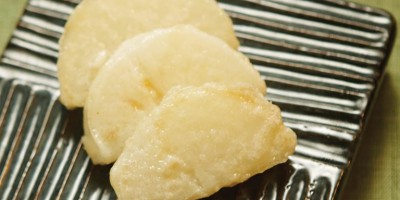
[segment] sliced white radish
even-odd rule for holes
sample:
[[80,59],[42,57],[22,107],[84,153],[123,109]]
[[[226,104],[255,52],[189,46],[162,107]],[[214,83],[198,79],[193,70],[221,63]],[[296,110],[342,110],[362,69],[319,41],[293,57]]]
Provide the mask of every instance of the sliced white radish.
[[260,173],[273,166],[287,161],[289,155],[293,154],[296,143],[296,136],[292,130],[284,126],[282,122],[279,108],[264,99],[262,95],[252,87],[246,86],[233,86],[229,87],[214,84],[201,87],[175,87],[167,94],[159,106],[152,111],[148,118],[137,127],[128,127],[124,131],[135,134],[126,143],[124,150],[111,170],[110,177],[111,183],[119,199],[123,200],[134,199],[162,199],[166,200],[183,199],[197,199],[209,196],[223,187],[231,186],[244,181],[254,175]]
[[123,149],[125,140],[130,137],[132,133],[122,133],[121,130],[128,126],[136,127],[141,121],[153,108],[157,106],[167,92],[173,87],[178,85],[189,86],[199,86],[209,82],[214,82],[226,85],[241,83],[246,83],[252,86],[261,94],[265,94],[266,88],[265,83],[246,57],[231,48],[225,43],[217,38],[202,32],[190,26],[178,26],[141,35],[126,41],[119,47],[115,54],[111,57],[95,79],[91,87],[84,110],[84,119],[85,133],[83,140],[86,149],[93,162],[99,164],[107,164],[115,161]]
[[195,26],[199,29],[223,40],[234,48],[238,48],[238,42],[234,34],[231,20],[218,6],[214,0],[104,0],[83,0],[70,17],[66,25],[64,33],[60,42],[60,50],[58,62],[58,75],[61,93],[60,100],[69,109],[83,106],[91,83],[96,76],[98,71],[120,43],[132,36],[159,28],[167,28],[175,25],[188,24]]

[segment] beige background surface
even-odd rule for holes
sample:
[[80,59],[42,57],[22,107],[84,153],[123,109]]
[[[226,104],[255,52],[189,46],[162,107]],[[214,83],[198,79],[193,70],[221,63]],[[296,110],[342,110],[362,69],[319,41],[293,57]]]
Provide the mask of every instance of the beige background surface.
[[[343,193],[343,199],[356,200],[400,199],[400,138],[399,134],[400,118],[400,70],[399,66],[400,58],[400,37],[396,43],[389,63],[387,73],[367,127],[365,134],[363,136],[359,152],[354,162],[350,175]],[[0,0],[0,53],[2,52],[17,22],[27,0]],[[392,13],[400,21],[400,0],[357,0],[357,2],[370,5],[384,9]]]

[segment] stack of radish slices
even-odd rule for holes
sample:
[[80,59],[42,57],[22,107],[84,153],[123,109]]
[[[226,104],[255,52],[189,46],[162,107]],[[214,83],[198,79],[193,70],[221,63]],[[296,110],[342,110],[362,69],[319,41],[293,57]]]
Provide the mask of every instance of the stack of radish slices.
[[84,123],[85,133],[82,140],[86,150],[94,164],[107,164],[114,163],[110,173],[111,183],[119,199],[196,199],[209,196],[223,187],[235,185],[277,164],[285,162],[294,151],[296,143],[296,136],[293,131],[283,125],[279,108],[264,99],[266,88],[265,83],[246,57],[237,51],[238,41],[234,34],[231,20],[218,6],[214,0],[84,0],[70,17],[60,44],[60,53],[58,63],[58,71],[61,93],[60,100],[69,109],[84,107]]

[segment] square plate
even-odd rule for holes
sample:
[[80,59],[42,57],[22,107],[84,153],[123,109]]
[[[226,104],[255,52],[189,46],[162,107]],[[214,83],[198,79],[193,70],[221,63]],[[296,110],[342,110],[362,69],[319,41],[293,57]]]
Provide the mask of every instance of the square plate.
[[[268,87],[268,99],[281,107],[285,124],[298,134],[298,147],[287,163],[279,165],[232,188],[225,188],[208,199],[337,199],[353,158],[383,76],[384,69],[393,44],[395,28],[394,20],[389,14],[381,10],[358,4],[337,0],[218,0],[220,6],[227,11],[234,21],[236,33],[241,42],[240,51],[246,54],[265,80]],[[1,59],[0,70],[0,199],[117,199],[108,181],[109,166],[93,166],[82,147],[80,140],[82,133],[82,110],[68,111],[58,102],[59,91],[56,73],[56,64],[58,53],[58,40],[62,33],[65,22],[79,1],[75,0],[30,0],[20,21]]]

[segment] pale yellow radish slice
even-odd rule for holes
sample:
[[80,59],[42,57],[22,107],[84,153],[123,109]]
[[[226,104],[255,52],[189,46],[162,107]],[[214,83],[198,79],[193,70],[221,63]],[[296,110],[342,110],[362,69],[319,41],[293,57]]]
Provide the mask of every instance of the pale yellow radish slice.
[[247,58],[218,39],[189,26],[179,26],[173,28],[156,31],[138,36],[123,43],[102,69],[92,84],[84,110],[84,119],[85,133],[83,140],[86,150],[94,162],[100,164],[107,164],[116,160],[122,150],[125,140],[131,135],[120,132],[126,126],[136,126],[147,113],[157,106],[169,89],[177,85],[188,85],[199,86],[209,82],[215,82],[227,85],[235,84],[239,82],[250,84],[261,94],[265,94],[266,89],[265,84]]
[[206,85],[202,87],[175,87],[167,94],[159,106],[153,110],[147,119],[136,128],[131,129],[128,127],[125,131],[133,131],[135,136],[127,140],[124,150],[112,168],[110,175],[111,183],[119,199],[123,200],[132,199],[162,199],[166,200],[185,199],[196,199],[206,197],[214,193],[223,187],[230,186],[244,181],[254,175],[260,173],[273,166],[287,161],[289,155],[293,154],[296,143],[296,136],[292,130],[284,126],[282,122],[279,108],[264,99],[262,95],[251,87],[245,86],[226,87],[219,85]]
[[69,109],[83,106],[85,101],[90,84],[96,76],[99,70],[114,50],[123,41],[135,35],[153,30],[159,28],[167,28],[175,25],[188,24],[195,26],[199,29],[223,40],[234,48],[238,48],[238,42],[234,34],[231,21],[227,15],[220,9],[214,0],[104,0],[84,0],[76,9],[70,17],[66,25],[64,33],[60,42],[60,50],[58,62],[58,75],[61,93],[60,100]]

